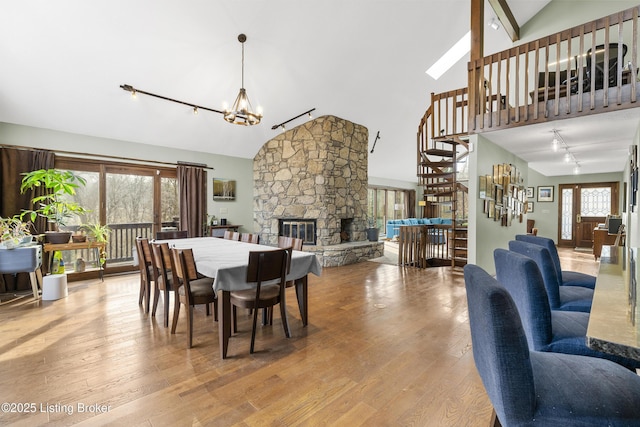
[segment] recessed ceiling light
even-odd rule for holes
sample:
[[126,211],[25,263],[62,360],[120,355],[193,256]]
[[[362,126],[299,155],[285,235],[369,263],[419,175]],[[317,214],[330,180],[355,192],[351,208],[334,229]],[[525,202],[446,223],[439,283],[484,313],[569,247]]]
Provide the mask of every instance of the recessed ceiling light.
[[469,53],[470,49],[470,40],[471,32],[469,31],[437,61],[425,72],[436,80],[440,77],[465,55]]

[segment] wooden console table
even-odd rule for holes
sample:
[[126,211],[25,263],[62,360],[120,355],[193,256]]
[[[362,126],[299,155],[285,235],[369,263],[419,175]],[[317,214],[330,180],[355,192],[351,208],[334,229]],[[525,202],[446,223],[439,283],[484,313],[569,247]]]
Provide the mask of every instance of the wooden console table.
[[42,264],[43,274],[48,274],[51,269],[53,261],[53,256],[49,256],[49,253],[56,251],[83,250],[93,249],[94,250],[99,271],[100,279],[103,280],[104,267],[100,262],[100,254],[105,248],[106,244],[103,242],[96,242],[86,241],[88,242],[57,244],[45,243],[43,250],[43,260]]
[[238,229],[243,225],[234,225],[229,224],[225,225],[208,226],[209,234],[209,236],[214,237],[222,237],[224,236],[224,232],[228,230],[236,232],[238,232]]
[[603,245],[614,245],[617,235],[615,234],[609,234],[608,229],[594,228],[593,233],[593,252],[596,261],[601,255]]

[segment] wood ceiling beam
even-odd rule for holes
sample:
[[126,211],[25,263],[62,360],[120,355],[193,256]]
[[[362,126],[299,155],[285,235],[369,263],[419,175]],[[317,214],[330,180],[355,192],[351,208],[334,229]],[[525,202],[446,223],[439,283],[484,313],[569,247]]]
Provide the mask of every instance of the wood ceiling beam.
[[488,0],[498,19],[509,36],[513,42],[519,40],[519,26],[514,17],[506,1],[507,0]]
[[471,38],[470,57],[471,61],[482,58],[484,56],[483,52],[484,38],[484,0],[471,0],[471,23],[470,21]]

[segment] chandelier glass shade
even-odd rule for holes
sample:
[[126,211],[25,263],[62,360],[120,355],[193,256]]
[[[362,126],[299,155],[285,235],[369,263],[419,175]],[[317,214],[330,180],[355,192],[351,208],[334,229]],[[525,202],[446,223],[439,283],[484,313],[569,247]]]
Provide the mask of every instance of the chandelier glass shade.
[[248,126],[259,124],[263,116],[261,112],[254,112],[244,87],[244,43],[246,40],[246,35],[240,34],[238,39],[242,46],[242,62],[241,87],[238,96],[230,109],[224,109],[224,119],[228,122],[234,124]]

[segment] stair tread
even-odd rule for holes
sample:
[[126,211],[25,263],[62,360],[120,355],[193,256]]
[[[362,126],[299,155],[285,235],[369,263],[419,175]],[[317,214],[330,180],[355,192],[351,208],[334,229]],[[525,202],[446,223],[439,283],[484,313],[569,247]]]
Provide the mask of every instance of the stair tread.
[[453,176],[454,174],[454,172],[441,172],[437,173],[436,172],[432,173],[428,173],[418,174],[419,177],[430,178],[444,177],[449,176]]
[[455,157],[456,153],[454,151],[450,150],[441,149],[435,148],[431,148],[433,149],[428,149],[422,152],[427,155],[435,155],[445,157]]
[[[425,166],[452,166],[456,163],[452,161],[445,161],[441,160],[437,161],[426,161],[422,160],[424,161],[420,163]],[[452,172],[450,173],[454,173],[456,172]]]

